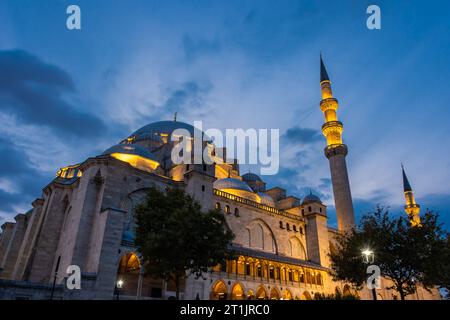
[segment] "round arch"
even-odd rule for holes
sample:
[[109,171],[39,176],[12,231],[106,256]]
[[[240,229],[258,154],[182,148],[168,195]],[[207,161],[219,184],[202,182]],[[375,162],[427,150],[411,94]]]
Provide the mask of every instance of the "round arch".
[[246,298],[248,299],[246,300],[253,300],[255,299],[255,295],[253,291],[254,290],[249,289],[247,292]]
[[121,256],[118,264],[118,268],[116,276],[116,283],[121,280],[122,284],[122,288],[120,288],[120,294],[126,296],[138,296],[138,287],[139,279],[141,268],[141,264],[139,256],[133,252],[128,252]]

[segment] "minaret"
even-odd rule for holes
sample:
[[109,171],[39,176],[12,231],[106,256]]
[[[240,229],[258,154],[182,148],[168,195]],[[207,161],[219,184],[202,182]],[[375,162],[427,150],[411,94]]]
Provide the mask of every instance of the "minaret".
[[327,141],[327,146],[324,151],[327,158],[329,159],[332,183],[339,231],[344,232],[350,230],[355,224],[354,212],[345,158],[348,152],[347,146],[342,141],[342,135],[343,127],[342,123],[338,121],[337,117],[338,101],[333,97],[330,80],[321,56],[320,57],[320,82],[322,95],[322,99],[320,103],[321,110],[324,114],[325,122],[322,127],[322,131]]
[[416,226],[420,225],[420,205],[418,205],[415,201],[413,191],[405,173],[404,168],[402,163],[402,165],[403,185],[406,204],[404,208],[405,208],[405,212],[407,213],[410,220],[412,226]]

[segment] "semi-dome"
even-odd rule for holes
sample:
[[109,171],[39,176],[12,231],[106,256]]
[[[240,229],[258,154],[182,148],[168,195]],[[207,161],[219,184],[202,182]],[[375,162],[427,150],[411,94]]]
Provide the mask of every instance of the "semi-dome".
[[258,195],[260,199],[260,203],[268,206],[275,207],[275,202],[273,198],[270,195],[260,192],[259,191]]
[[146,171],[155,171],[159,164],[156,158],[151,152],[144,148],[138,145],[134,144],[118,144],[110,148],[103,152],[103,155],[109,155],[121,161],[126,162],[138,169]]
[[183,122],[177,121],[159,121],[157,122],[151,123],[137,130],[130,135],[130,138],[137,140],[152,139],[156,139],[161,136],[170,136],[175,130],[180,129],[184,129],[188,131],[192,138],[194,137],[196,132],[201,135],[205,134],[197,128],[189,124]]
[[312,203],[316,202],[317,203],[322,203],[319,197],[315,195],[310,191],[310,194],[309,194],[303,198],[302,204]]
[[220,190],[229,189],[240,190],[249,192],[253,192],[253,191],[245,182],[238,179],[232,178],[226,178],[222,179],[219,179],[214,182],[213,187],[216,189]]
[[243,175],[242,176],[242,177],[244,181],[252,182],[257,181],[261,181],[262,183],[262,179],[257,175],[253,173],[249,173],[251,172],[247,173]]

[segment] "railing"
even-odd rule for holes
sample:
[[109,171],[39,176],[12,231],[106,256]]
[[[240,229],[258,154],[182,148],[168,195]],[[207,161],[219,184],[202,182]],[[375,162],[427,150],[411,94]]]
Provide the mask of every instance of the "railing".
[[222,197],[231,200],[251,206],[260,209],[264,210],[271,213],[284,216],[293,219],[301,221],[304,219],[300,216],[295,215],[282,210],[259,203],[242,197],[225,192],[217,189],[213,189],[213,191],[214,195]]

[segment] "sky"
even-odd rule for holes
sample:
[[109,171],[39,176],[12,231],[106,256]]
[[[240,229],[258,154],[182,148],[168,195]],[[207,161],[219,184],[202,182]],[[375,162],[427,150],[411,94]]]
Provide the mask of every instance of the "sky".
[[[403,162],[419,205],[440,212],[441,220],[450,230],[450,125],[450,91],[447,84],[450,74],[450,2],[410,0],[386,1],[343,0],[339,1],[226,1],[0,0],[0,224],[31,208],[31,202],[41,196],[42,190],[54,177],[60,167],[81,162],[88,157],[98,155],[140,127],[155,121],[172,119],[174,112],[178,112],[178,120],[190,123],[202,119],[204,128],[274,128],[280,130],[280,172],[275,176],[263,176],[269,187],[278,185],[286,188],[289,195],[303,197],[310,189],[320,197],[328,207],[330,225],[336,225],[328,161],[323,154],[325,140],[320,131],[324,118],[320,110],[319,55],[321,51],[332,82],[334,95],[339,101],[338,117],[344,124],[343,138],[349,149],[347,164],[357,218],[379,205],[389,207],[393,214],[401,214],[404,203],[400,162]],[[367,6],[377,4],[381,10],[381,30],[369,30],[366,26]],[[81,30],[67,30],[67,6],[77,4],[81,10]],[[256,169],[243,166],[242,172]]]

